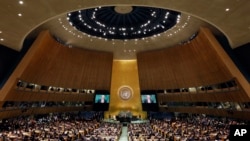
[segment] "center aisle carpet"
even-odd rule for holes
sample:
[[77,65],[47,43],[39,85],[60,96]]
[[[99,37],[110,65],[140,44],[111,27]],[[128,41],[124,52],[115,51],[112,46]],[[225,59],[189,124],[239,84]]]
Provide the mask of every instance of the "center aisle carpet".
[[119,141],[128,141],[128,133],[127,135],[128,127],[127,126],[123,126],[122,129],[122,133],[120,137]]

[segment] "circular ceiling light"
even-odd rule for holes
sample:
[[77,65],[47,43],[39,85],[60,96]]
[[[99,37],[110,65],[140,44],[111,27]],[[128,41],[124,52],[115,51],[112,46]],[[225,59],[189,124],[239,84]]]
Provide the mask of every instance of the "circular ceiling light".
[[159,34],[166,31],[174,26],[178,22],[180,17],[180,13],[175,11],[158,8],[149,7],[129,6],[110,6],[108,7],[99,7],[77,11],[72,12],[67,14],[67,18],[70,24],[76,28],[76,29],[89,35],[107,39],[118,39],[122,40],[137,39],[141,39]]

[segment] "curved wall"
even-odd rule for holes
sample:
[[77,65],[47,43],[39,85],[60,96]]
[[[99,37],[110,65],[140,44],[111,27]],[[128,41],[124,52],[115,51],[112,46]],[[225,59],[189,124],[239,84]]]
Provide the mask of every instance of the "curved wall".
[[137,55],[139,74],[140,84],[141,90],[145,90],[174,89],[184,88],[195,87],[223,82],[230,80],[234,77],[228,69],[222,59],[218,56],[218,52],[214,49],[211,43],[204,33],[200,31],[196,38],[189,43],[173,47],[155,51],[146,52],[138,53]]
[[36,46],[36,50],[33,54],[34,57],[30,60],[28,65],[20,77],[20,79],[38,84],[49,85],[60,87],[69,88],[82,88],[110,90],[111,74],[113,57],[112,53],[101,52],[84,50],[84,49],[67,47],[61,44],[56,41],[47,33],[42,41]]

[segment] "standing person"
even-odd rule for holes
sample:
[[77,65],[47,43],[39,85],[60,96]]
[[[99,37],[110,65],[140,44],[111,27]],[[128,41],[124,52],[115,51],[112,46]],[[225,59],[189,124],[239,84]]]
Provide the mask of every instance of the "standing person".
[[150,95],[146,95],[146,99],[144,99],[144,103],[154,103],[154,101],[151,97]]
[[105,97],[105,95],[101,95],[100,99],[98,99],[98,103],[107,103],[107,101]]

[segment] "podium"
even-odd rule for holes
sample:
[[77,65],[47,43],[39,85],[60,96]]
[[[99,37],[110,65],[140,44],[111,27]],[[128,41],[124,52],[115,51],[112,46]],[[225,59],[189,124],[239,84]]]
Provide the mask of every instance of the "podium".
[[117,114],[116,119],[121,123],[125,123],[123,122],[130,123],[132,118],[132,113],[129,111],[120,111],[118,115]]
[[116,116],[117,121],[119,121],[121,123],[130,123],[132,118],[133,117],[122,117]]

